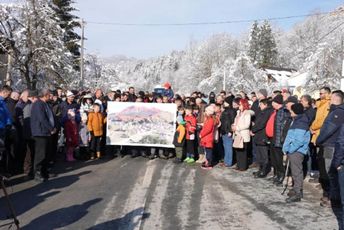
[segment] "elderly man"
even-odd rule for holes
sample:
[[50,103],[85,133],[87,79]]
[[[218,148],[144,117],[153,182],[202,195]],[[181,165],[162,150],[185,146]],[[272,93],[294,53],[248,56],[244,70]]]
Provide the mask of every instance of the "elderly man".
[[49,176],[47,168],[47,161],[49,158],[49,138],[56,132],[53,112],[47,102],[49,101],[50,97],[50,91],[46,89],[42,89],[38,95],[39,99],[33,103],[31,113],[31,131],[35,141],[34,173],[35,180],[42,182],[48,180]]
[[23,140],[24,138],[23,144],[25,157],[24,160],[23,170],[27,177],[27,179],[32,179],[34,176],[33,171],[34,149],[34,141],[32,137],[31,126],[31,112],[33,103],[37,101],[38,99],[38,93],[39,92],[30,90],[28,96],[28,102],[23,109],[23,117],[22,115],[23,123]]

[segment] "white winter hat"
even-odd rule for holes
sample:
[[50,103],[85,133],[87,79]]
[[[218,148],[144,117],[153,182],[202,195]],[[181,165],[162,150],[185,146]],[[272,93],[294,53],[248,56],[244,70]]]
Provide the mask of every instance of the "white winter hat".
[[67,91],[66,96],[68,97],[75,96],[71,91]]

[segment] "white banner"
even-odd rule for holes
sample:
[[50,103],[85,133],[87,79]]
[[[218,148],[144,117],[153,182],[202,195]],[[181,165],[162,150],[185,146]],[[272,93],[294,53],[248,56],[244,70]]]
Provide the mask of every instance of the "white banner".
[[143,146],[163,147],[174,148],[173,141],[176,126],[176,113],[177,109],[175,104],[150,103],[108,102],[107,121],[107,145]]

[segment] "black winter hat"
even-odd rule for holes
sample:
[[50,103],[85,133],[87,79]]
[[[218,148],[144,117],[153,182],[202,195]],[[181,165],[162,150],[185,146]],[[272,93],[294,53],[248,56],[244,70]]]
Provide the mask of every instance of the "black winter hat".
[[230,105],[233,103],[233,99],[230,95],[229,97],[227,97],[223,100]]
[[283,104],[283,96],[281,95],[276,95],[272,101],[273,102],[280,104]]
[[304,112],[304,108],[302,104],[300,103],[295,103],[297,104],[293,104],[291,107],[291,109],[295,114],[300,115],[298,114],[303,114]]
[[294,103],[294,104],[298,103],[298,99],[294,96],[289,96],[286,101],[286,103]]

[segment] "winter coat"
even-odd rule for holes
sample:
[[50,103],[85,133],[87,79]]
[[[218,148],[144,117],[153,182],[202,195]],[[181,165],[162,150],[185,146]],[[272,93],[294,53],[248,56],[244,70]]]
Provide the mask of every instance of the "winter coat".
[[86,124],[82,122],[81,122],[79,126],[79,130],[80,146],[82,146],[87,147],[89,143],[89,134],[90,136],[87,126],[87,124]]
[[207,148],[213,148],[214,144],[214,140],[215,122],[215,118],[206,116],[204,122],[204,124],[199,136],[201,140],[200,143],[201,146]]
[[344,165],[344,124],[342,124],[339,129],[339,133],[337,139],[335,143],[335,149],[333,157],[331,164],[333,167],[337,168],[341,165]]
[[312,107],[310,107],[306,109],[304,113],[306,115],[309,120],[309,126],[311,126],[315,119],[316,114],[316,110]]
[[262,146],[266,146],[268,142],[268,138],[266,134],[266,125],[273,111],[273,109],[271,108],[267,108],[263,110],[260,110],[260,112],[256,114],[256,119],[254,124],[252,127],[252,132],[255,134],[253,138],[253,142],[257,145]]
[[80,107],[80,113],[81,115],[85,113],[86,114],[92,110],[93,106],[92,104],[84,103],[82,103]]
[[4,98],[0,96],[0,129],[5,129],[6,126],[11,125],[12,125],[12,118],[10,113],[6,105]]
[[326,118],[321,129],[320,128],[320,133],[317,139],[316,140],[316,145],[319,146],[321,145],[324,146],[334,147],[340,130],[341,125],[344,123],[344,104],[343,104],[339,106],[338,106],[331,112],[329,114]]
[[174,135],[174,139],[173,143],[175,147],[183,147],[185,142],[185,138],[186,130],[184,126],[184,125],[179,124],[181,125],[178,125],[178,126]]
[[11,114],[11,117],[13,124],[16,124],[17,120],[16,122],[16,116],[15,109],[17,102],[16,100],[15,102],[15,100],[11,98],[8,98],[4,101],[6,101],[6,105],[10,114]]
[[169,99],[169,100],[173,98],[174,97],[174,93],[172,89],[165,89],[163,95],[163,96],[167,96]]
[[23,109],[23,135],[25,140],[28,140],[32,138],[31,125],[31,117],[32,103],[28,103]]
[[234,138],[238,137],[238,135],[242,137],[244,141],[244,143],[246,143],[250,142],[251,138],[250,132],[251,122],[251,117],[254,115],[252,110],[246,110],[242,112],[239,110],[238,109],[234,124],[235,128],[235,134],[239,134],[234,136]]
[[261,111],[259,105],[259,100],[257,100],[254,102],[253,103],[251,107],[251,109],[254,113],[254,116],[252,116],[252,121],[255,121],[257,116]]
[[316,133],[314,135],[313,133],[312,142],[313,143],[315,144],[318,137],[320,133],[320,130],[326,118],[329,113],[330,103],[330,97],[329,96],[328,98],[321,100],[316,103],[317,110],[315,119],[310,128]]
[[227,135],[230,133],[232,133],[232,127],[231,127],[233,124],[236,116],[236,112],[234,109],[230,108],[227,107],[222,113],[220,118],[221,124],[220,131],[222,135]]
[[[186,115],[184,119],[185,119],[186,125],[186,139],[189,140],[194,140],[195,138],[196,125],[197,125],[196,117],[193,115]],[[190,135],[193,135],[193,138],[191,138],[192,136]]]
[[87,126],[89,131],[92,132],[94,136],[98,137],[103,135],[103,127],[106,122],[106,118],[104,118],[104,117],[101,113],[97,113],[91,112],[88,116],[88,121]]
[[136,96],[135,94],[130,94],[129,92],[128,98],[128,102],[135,102],[137,97]]
[[72,122],[71,120],[68,120],[65,122],[64,129],[66,139],[66,143],[67,147],[77,147],[79,144],[79,137],[78,126],[76,122]]
[[15,108],[15,115],[17,123],[16,121],[16,127],[17,133],[19,138],[22,138],[24,135],[23,131],[24,127],[24,120],[23,111],[26,105],[30,104],[30,101],[29,101],[25,103],[24,101],[20,100],[17,104]]
[[61,125],[60,120],[61,122],[62,111],[61,109],[59,100],[55,101],[53,101],[49,103],[50,106],[53,112],[55,120],[56,127],[59,131],[61,127]]
[[77,123],[80,123],[81,119],[80,112],[80,106],[76,103],[74,102],[70,104],[66,101],[64,101],[60,104],[61,116],[61,123],[63,124],[68,118],[67,114],[70,109],[74,110],[75,114],[75,119]]
[[47,136],[51,136],[51,132],[52,132],[55,126],[53,113],[51,109],[48,104],[43,101],[39,99],[37,101],[32,104],[31,113],[31,128],[32,136],[36,136],[40,137]]
[[291,122],[291,118],[290,113],[285,107],[283,107],[277,111],[274,123],[274,134],[272,140],[271,140],[274,146],[280,148],[282,148],[284,141],[286,137],[290,122]]
[[295,117],[289,130],[286,137],[285,141],[283,145],[283,152],[288,154],[292,154],[297,152],[303,154],[303,155],[307,155],[309,148],[310,139],[309,122],[307,117],[303,114],[302,114]]

